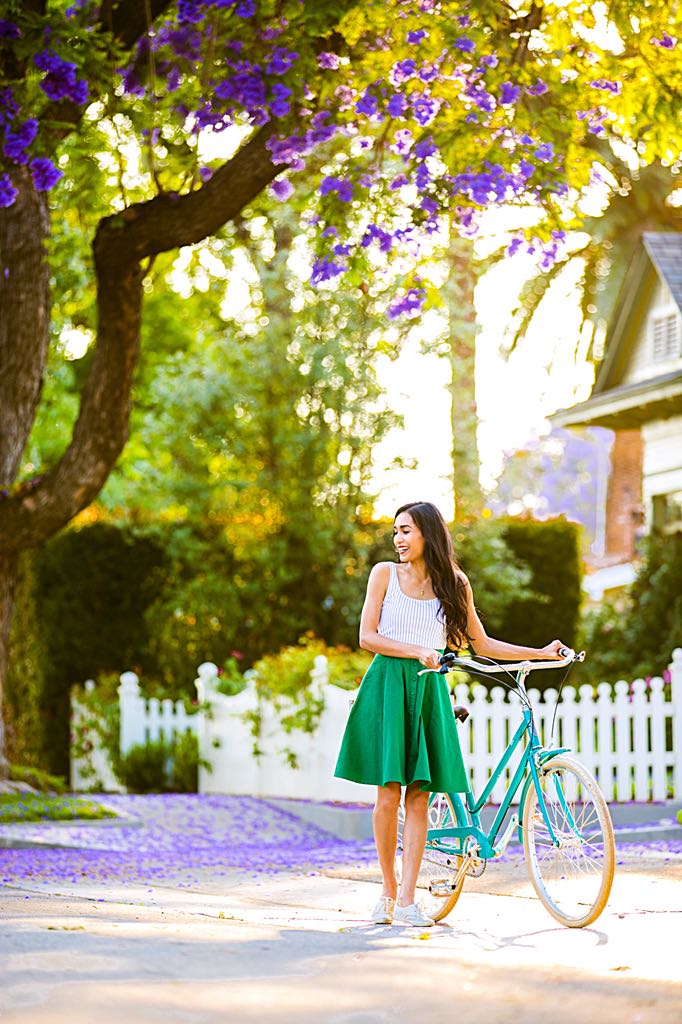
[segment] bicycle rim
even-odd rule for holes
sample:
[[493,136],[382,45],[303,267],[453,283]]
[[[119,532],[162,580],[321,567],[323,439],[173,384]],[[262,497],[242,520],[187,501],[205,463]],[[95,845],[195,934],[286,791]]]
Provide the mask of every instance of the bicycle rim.
[[[425,912],[436,921],[441,920],[452,910],[462,892],[464,877],[454,892],[450,889],[462,861],[460,857],[445,853],[439,850],[437,841],[427,841],[417,881],[416,891],[417,899],[422,902]],[[457,824],[451,800],[447,794],[439,793],[430,801],[428,812],[428,828],[438,828]],[[402,837],[404,822],[404,797],[399,808],[398,823],[397,874],[401,878],[402,868]],[[437,894],[439,889],[448,891],[442,895]]]
[[615,849],[612,824],[607,804],[594,778],[580,762],[569,756],[552,758],[545,766],[539,778],[550,823],[561,845],[555,847],[539,806],[537,793],[534,787],[530,790],[523,817],[524,852],[531,880],[540,899],[553,917],[568,927],[583,927],[594,921],[604,909],[610,893],[614,873]]

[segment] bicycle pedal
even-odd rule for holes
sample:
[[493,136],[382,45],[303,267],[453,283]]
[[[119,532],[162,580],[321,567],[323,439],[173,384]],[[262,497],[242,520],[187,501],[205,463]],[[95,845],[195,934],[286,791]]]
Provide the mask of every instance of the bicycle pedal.
[[432,881],[429,885],[429,892],[435,897],[450,897],[455,888],[456,887],[446,879]]

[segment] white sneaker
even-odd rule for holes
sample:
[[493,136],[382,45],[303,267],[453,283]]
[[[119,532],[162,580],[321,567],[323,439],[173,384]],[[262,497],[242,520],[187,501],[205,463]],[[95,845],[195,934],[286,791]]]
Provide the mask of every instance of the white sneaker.
[[419,904],[414,903],[404,907],[396,905],[393,914],[393,922],[405,924],[417,927],[429,927],[435,924],[434,920],[427,915]]
[[395,905],[395,900],[388,896],[382,896],[376,905],[372,913],[372,923],[377,924],[392,924]]

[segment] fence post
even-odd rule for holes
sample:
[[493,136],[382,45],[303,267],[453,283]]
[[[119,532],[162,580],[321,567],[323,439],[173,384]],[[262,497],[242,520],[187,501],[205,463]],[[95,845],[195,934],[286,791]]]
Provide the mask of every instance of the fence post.
[[673,732],[672,740],[673,754],[673,797],[679,799],[682,794],[682,648],[676,648],[673,652],[672,661],[669,667],[671,674],[671,693]]
[[145,699],[140,695],[139,680],[135,672],[125,672],[120,677],[120,684],[117,690],[119,696],[120,718],[120,753],[125,754],[135,744],[144,743],[145,737],[145,720],[144,711]]

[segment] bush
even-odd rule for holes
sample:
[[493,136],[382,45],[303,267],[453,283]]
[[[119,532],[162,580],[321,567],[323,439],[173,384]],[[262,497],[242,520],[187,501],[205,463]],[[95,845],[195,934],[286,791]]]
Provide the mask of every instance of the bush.
[[134,744],[126,753],[121,755],[116,766],[116,774],[122,784],[130,791],[136,793],[157,793],[169,791],[170,787],[172,769],[171,765],[172,747],[161,739],[157,741],[149,741],[144,744]]
[[68,775],[69,728],[69,692],[72,685],[107,671],[121,671],[122,667],[146,670],[153,668],[146,654],[148,643],[144,612],[157,593],[164,572],[165,558],[163,551],[154,540],[134,536],[131,531],[100,523],[63,532],[36,553],[32,563],[30,584],[35,611],[36,654],[41,733],[40,742],[41,764],[56,774]]
[[628,594],[617,602],[605,602],[596,610],[589,612],[583,621],[581,642],[585,644],[589,657],[585,664],[585,671],[594,682],[660,675],[667,668],[674,648],[682,646],[682,591],[680,587],[682,576],[682,534],[663,535],[653,534],[647,539],[643,561]]
[[209,768],[208,762],[200,761],[197,738],[191,731],[175,736],[172,744],[163,739],[134,745],[124,754],[117,756],[115,770],[120,782],[133,793],[198,792],[198,765]]
[[63,794],[68,790],[65,778],[61,776],[55,776],[31,766],[11,764],[9,775],[10,780],[25,783],[31,786],[40,793],[57,794]]

